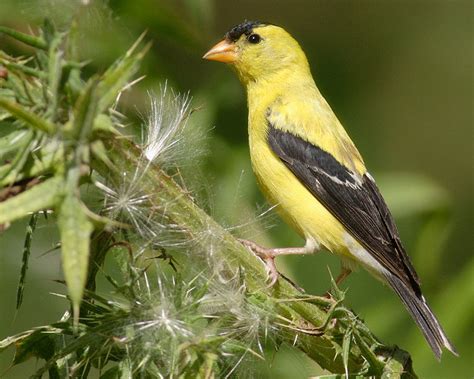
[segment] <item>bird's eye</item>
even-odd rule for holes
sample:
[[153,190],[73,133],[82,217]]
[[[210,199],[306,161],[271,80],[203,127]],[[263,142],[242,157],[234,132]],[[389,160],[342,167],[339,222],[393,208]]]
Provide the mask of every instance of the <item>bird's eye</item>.
[[258,44],[261,40],[261,39],[260,35],[256,34],[250,34],[247,38],[248,42],[252,43],[253,44]]

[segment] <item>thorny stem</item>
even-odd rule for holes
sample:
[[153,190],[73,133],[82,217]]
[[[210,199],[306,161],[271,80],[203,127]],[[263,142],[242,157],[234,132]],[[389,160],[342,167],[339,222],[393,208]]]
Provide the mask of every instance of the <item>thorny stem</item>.
[[[229,266],[242,271],[246,286],[250,292],[258,294],[262,301],[273,301],[279,314],[274,318],[288,321],[287,331],[284,336],[287,343],[294,345],[323,368],[335,373],[345,373],[342,350],[343,337],[349,327],[353,329],[354,338],[349,351],[347,362],[349,372],[367,374],[391,378],[416,378],[409,353],[394,346],[384,346],[362,323],[352,312],[344,308],[339,304],[335,307],[309,301],[305,301],[305,297],[311,299],[286,280],[280,278],[274,287],[267,288],[265,271],[261,262],[242,245],[235,237],[225,230],[193,202],[192,198],[183,190],[163,171],[159,167],[152,165],[141,182],[142,188],[153,204],[167,204],[167,216],[171,215],[174,223],[205,249],[211,238],[214,245],[219,244],[220,250],[225,251],[224,258]],[[109,151],[108,158],[113,162],[120,162],[120,168],[132,173],[140,163],[142,158],[140,149],[127,139],[114,137],[103,138]],[[116,168],[106,166],[103,162],[98,159],[91,164],[105,179],[113,180],[117,173]],[[207,231],[207,239],[202,237],[203,231]],[[327,323],[328,318],[334,318],[334,322]],[[287,301],[300,298],[300,301]]]

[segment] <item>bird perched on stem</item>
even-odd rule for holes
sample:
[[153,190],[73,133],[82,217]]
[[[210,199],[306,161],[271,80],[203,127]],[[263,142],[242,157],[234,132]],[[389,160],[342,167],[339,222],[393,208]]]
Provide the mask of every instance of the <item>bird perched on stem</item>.
[[332,110],[319,91],[312,77],[306,57],[296,40],[282,28],[271,24],[247,21],[230,30],[223,40],[210,49],[202,58],[231,64],[247,92],[249,115],[249,140],[252,166],[261,189],[271,203],[276,204],[280,214],[306,241],[304,247],[286,248],[265,248],[250,241],[241,241],[266,262],[271,284],[276,282],[278,275],[273,259],[278,255],[316,253],[322,246],[341,257],[343,268],[336,282],[341,282],[356,266],[361,265],[378,279],[387,284],[396,292],[421,330],[437,358],[441,356],[443,346],[458,355],[422,294],[418,277],[404,248],[392,216],[373,178],[367,171],[362,157]]

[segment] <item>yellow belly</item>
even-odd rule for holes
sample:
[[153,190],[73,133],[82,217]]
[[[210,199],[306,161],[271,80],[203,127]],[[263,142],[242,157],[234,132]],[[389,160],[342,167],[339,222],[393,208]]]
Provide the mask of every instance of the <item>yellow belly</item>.
[[277,205],[276,209],[285,221],[292,226],[305,239],[311,239],[323,245],[332,252],[349,256],[343,238],[347,234],[344,228],[337,220],[299,181],[288,169],[280,159],[275,155],[264,141],[253,140],[250,145],[252,166],[262,191],[270,203]]

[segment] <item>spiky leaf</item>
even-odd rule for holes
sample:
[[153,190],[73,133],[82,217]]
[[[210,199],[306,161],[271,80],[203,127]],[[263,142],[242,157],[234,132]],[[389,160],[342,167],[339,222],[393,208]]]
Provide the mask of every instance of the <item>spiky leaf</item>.
[[5,201],[0,204],[0,224],[11,222],[26,216],[30,213],[54,207],[62,197],[63,193],[63,179],[58,177],[54,177],[36,185],[24,192]]
[[47,44],[43,39],[29,34],[25,34],[9,28],[4,26],[0,26],[0,33],[3,33],[17,40],[30,46],[35,47],[41,49],[45,49],[47,48]]
[[50,134],[55,131],[55,126],[48,121],[31,112],[19,104],[12,101],[7,100],[3,98],[0,98],[0,108],[2,108],[18,119],[24,121],[27,125],[36,129]]
[[87,275],[90,244],[90,236],[93,230],[93,225],[89,220],[85,212],[84,206],[78,198],[73,193],[66,196],[59,209],[58,222],[61,240],[62,262],[65,279],[68,287],[68,292],[72,302],[75,320],[77,321],[79,314],[79,308],[82,298],[86,281]]
[[101,78],[99,87],[101,94],[101,98],[99,102],[99,112],[102,112],[108,108],[116,99],[121,90],[125,87],[134,74],[138,71],[139,65],[141,61],[149,49],[151,45],[149,44],[139,52],[135,52],[136,48],[143,38],[143,34],[127,52],[125,56],[116,61],[103,75]]
[[24,245],[23,251],[21,272],[18,286],[17,290],[17,294],[16,309],[19,309],[21,305],[23,300],[23,296],[25,285],[26,274],[28,269],[29,258],[31,253],[31,246],[33,234],[36,228],[37,221],[38,217],[38,213],[33,213],[30,219],[30,221],[27,227]]

